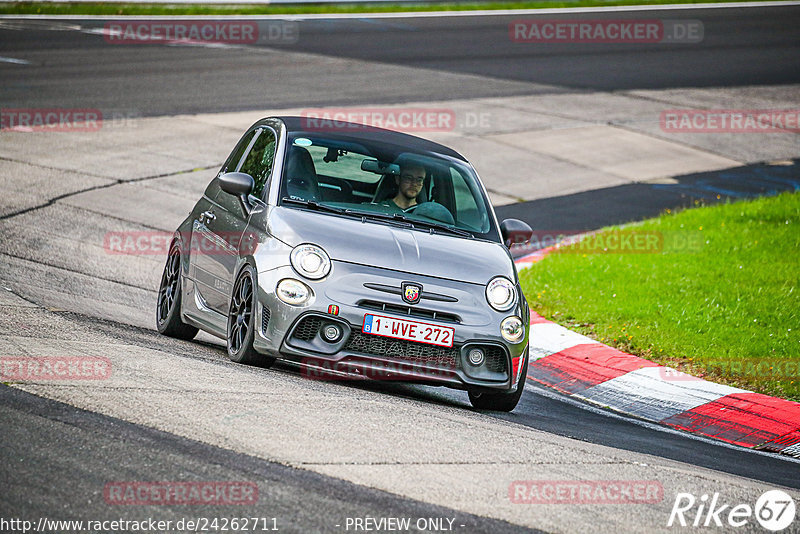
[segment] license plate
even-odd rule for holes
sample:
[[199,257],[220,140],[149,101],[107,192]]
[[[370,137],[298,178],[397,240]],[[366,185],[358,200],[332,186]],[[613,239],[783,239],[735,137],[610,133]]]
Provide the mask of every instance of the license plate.
[[455,328],[421,322],[371,314],[365,314],[362,332],[369,334],[424,343],[452,348]]

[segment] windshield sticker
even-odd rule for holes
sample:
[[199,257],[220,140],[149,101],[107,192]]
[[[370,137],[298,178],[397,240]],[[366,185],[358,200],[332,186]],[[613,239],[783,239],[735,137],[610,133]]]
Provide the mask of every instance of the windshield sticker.
[[297,146],[300,146],[305,147],[310,146],[313,144],[311,140],[306,138],[299,138],[295,139],[293,144]]

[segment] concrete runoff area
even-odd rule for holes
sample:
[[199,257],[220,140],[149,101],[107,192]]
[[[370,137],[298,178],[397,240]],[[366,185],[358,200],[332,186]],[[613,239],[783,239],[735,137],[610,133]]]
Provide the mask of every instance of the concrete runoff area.
[[[798,133],[787,130],[765,133],[676,133],[660,128],[660,113],[698,97],[708,106],[725,106],[737,98],[745,99],[749,109],[797,105],[800,86],[787,85],[761,88],[766,96],[760,102],[749,87],[720,89],[726,98],[709,99],[710,89],[668,90],[663,96],[657,91],[569,94],[417,102],[395,105],[290,108],[249,112],[129,119],[94,131],[51,134],[42,132],[7,132],[0,152],[3,181],[10,184],[18,174],[32,174],[28,169],[10,166],[14,163],[71,171],[84,175],[85,188],[102,184],[102,180],[139,181],[172,176],[204,169],[216,169],[245,128],[258,119],[269,114],[295,114],[326,117],[363,116],[372,110],[382,113],[386,120],[414,110],[447,116],[441,127],[419,131],[412,127],[406,131],[446,144],[463,153],[474,165],[491,193],[496,206],[625,184],[655,182],[686,174],[731,168],[747,164],[795,158],[800,144]],[[21,190],[15,200],[3,204],[29,206]],[[65,152],[78,152],[69,161],[59,156]],[[72,191],[82,190],[79,176]],[[47,143],[28,142],[46,137]],[[89,145],[93,150],[78,150]]]

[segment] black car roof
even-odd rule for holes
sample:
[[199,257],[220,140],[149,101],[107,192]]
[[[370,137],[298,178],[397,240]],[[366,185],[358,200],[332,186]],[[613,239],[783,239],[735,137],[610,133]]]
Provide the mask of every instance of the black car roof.
[[[421,152],[429,152],[446,155],[466,162],[467,160],[460,154],[447,146],[415,136],[390,130],[354,123],[339,121],[334,122],[326,119],[294,116],[274,116],[273,118],[282,121],[290,135],[305,134],[317,134],[324,133],[326,137],[345,141],[356,142],[360,140],[398,146]],[[310,120],[320,120],[320,127],[309,128]],[[329,122],[331,126],[326,126]]]

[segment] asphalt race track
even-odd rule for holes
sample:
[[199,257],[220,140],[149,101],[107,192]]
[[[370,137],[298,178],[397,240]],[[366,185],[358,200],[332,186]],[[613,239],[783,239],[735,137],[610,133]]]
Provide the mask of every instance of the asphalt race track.
[[[510,41],[508,25],[514,20],[533,18],[527,15],[419,18],[358,18],[291,21],[298,24],[296,43],[277,41],[237,50],[187,46],[110,46],[98,35],[91,37],[75,31],[43,29],[53,27],[102,28],[105,22],[67,21],[26,23],[24,31],[4,30],[0,46],[0,55],[32,61],[37,67],[20,78],[13,74],[25,69],[15,65],[2,65],[4,106],[28,107],[47,102],[51,105],[137,112],[140,116],[296,107],[374,104],[600,90],[660,89],[682,87],[724,87],[798,83],[800,6],[778,8],[702,9],[626,13],[623,17],[698,20],[703,24],[704,38],[700,43],[608,44],[523,44]],[[593,13],[570,16],[576,19],[618,19],[621,14]],[[11,29],[23,21],[4,21],[3,26]],[[288,51],[313,54],[299,57],[281,54]],[[327,57],[354,61],[325,61]]]
[[[542,122],[525,130],[540,135],[567,127],[627,127],[638,135],[653,134],[642,118],[665,106],[800,107],[800,6],[633,12],[624,18],[701,20],[705,38],[697,43],[526,45],[509,40],[509,22],[531,16],[301,18],[281,21],[298,30],[294,42],[261,42],[249,46],[109,45],[100,31],[106,21],[0,19],[0,102],[3,108],[92,108],[121,122],[92,133],[0,132],[0,279],[0,355],[75,355],[108,357],[114,371],[107,381],[0,384],[1,518],[98,520],[274,517],[281,532],[353,532],[352,518],[434,518],[460,532],[675,532],[666,526],[677,493],[719,494],[726,504],[753,503],[765,490],[781,488],[800,498],[800,460],[723,445],[580,404],[531,383],[512,414],[473,412],[465,393],[417,385],[315,381],[285,364],[268,370],[232,364],[221,342],[203,334],[190,343],[156,335],[152,315],[164,254],[120,257],[102,248],[108,231],[170,232],[187,213],[240,134],[261,111],[346,106],[371,106],[452,102],[453,109],[492,110],[494,118],[525,112]],[[673,175],[640,182],[612,180],[606,170],[553,155],[552,164],[581,166],[581,185],[557,180],[513,186],[476,164],[499,205],[498,216],[523,218],[538,228],[585,229],[640,219],[702,198],[712,201],[800,189],[800,144],[796,133],[734,139],[659,137],[658,149],[698,162]],[[120,506],[108,503],[103,488],[118,481],[248,481],[258,485],[258,502],[247,506],[224,505]],[[509,502],[509,487],[518,480],[587,480],[658,481],[664,496],[649,504],[532,505]],[[575,101],[597,113],[579,125],[575,115],[540,116],[528,106]],[[459,130],[431,136],[463,144],[465,154],[488,141]],[[493,123],[494,133],[514,144],[515,129]],[[569,17],[595,19],[624,17],[615,13],[589,13]],[[753,520],[735,532],[760,532]],[[716,186],[737,184],[718,199]],[[443,531],[434,521],[421,530]],[[786,532],[800,532],[798,520]]]

